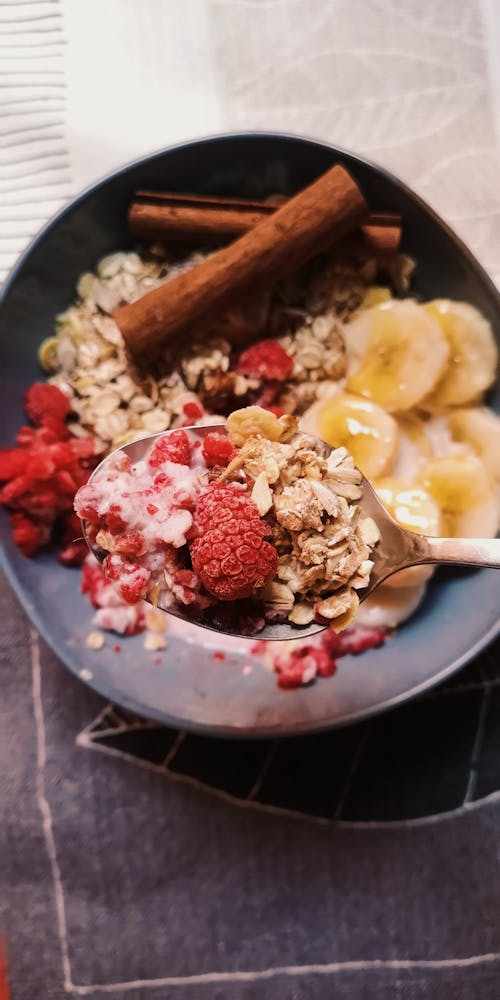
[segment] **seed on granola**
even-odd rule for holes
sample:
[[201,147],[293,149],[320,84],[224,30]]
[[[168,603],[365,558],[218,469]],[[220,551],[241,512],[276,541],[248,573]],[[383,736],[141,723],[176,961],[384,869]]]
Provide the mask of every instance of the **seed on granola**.
[[254,484],[251,495],[252,499],[256,505],[259,512],[260,516],[264,516],[271,509],[273,502],[273,498],[267,477],[264,470],[258,476]]

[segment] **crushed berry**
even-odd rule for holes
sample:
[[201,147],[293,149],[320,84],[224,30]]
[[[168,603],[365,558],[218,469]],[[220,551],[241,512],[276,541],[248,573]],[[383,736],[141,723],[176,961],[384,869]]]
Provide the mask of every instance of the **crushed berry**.
[[30,419],[37,425],[42,424],[45,418],[49,417],[62,422],[72,410],[68,399],[61,390],[55,386],[45,383],[35,383],[26,391],[24,399],[24,408]]
[[189,438],[187,434],[184,430],[180,429],[171,432],[160,438],[155,445],[150,454],[148,460],[149,464],[154,468],[161,466],[164,462],[169,461],[178,464],[189,466],[191,459],[191,446]]
[[24,555],[31,556],[62,528],[63,546],[60,559],[64,564],[75,565],[81,562],[85,550],[79,538],[82,529],[77,530],[74,538],[67,537],[64,519],[72,513],[74,494],[87,480],[91,470],[98,460],[93,439],[71,437],[64,419],[70,411],[70,405],[65,395],[54,386],[38,382],[25,393],[26,412],[38,427],[22,426],[16,438],[17,447],[2,449],[0,453],[0,480],[4,484],[0,492],[0,503],[12,510],[11,520],[14,540]]
[[48,540],[47,533],[44,533],[41,525],[36,523],[22,513],[18,512],[11,515],[10,520],[14,542],[25,556],[31,557],[44,542]]
[[241,353],[236,365],[236,370],[245,375],[283,382],[291,376],[294,364],[293,360],[275,339],[266,339],[255,344]]
[[0,481],[10,480],[20,475],[24,470],[26,466],[26,454],[24,450],[20,448],[6,448],[0,450]]
[[[322,677],[332,676],[337,668],[337,659],[349,654],[356,655],[364,651],[382,645],[391,633],[389,629],[360,626],[354,626],[336,634],[331,629],[322,634],[319,645],[307,644],[284,656],[277,655],[273,661],[273,667],[278,676],[277,685],[284,690],[290,690],[312,682],[317,676]],[[266,650],[266,643],[262,641],[253,644],[251,652],[262,656]]]
[[183,412],[186,417],[190,420],[197,420],[201,418],[204,414],[204,409],[202,405],[196,401],[192,400],[185,403],[183,407]]
[[228,436],[217,432],[207,434],[203,442],[203,455],[208,466],[213,467],[217,466],[222,467],[226,467],[236,454],[236,450]]

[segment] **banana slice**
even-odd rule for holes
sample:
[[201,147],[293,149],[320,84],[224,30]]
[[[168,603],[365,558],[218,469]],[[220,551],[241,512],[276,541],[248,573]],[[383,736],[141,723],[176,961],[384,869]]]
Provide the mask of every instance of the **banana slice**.
[[[375,485],[375,490],[384,506],[399,524],[408,530],[421,534],[439,536],[441,528],[441,514],[439,506],[428,491],[417,485],[409,484],[395,478],[388,478],[380,479]],[[395,574],[387,580],[384,586],[395,588],[413,586],[423,583],[431,577],[433,572],[433,567],[424,565],[403,570]]]
[[392,293],[390,288],[385,286],[373,285],[374,286],[369,286],[365,294],[361,307],[364,310],[379,305],[392,299]]
[[500,482],[500,418],[492,411],[485,407],[459,409],[449,414],[449,427],[454,440],[470,445],[483,461],[487,469],[497,482]]
[[408,618],[416,611],[425,594],[425,584],[397,589],[390,587],[385,582],[360,605],[356,617],[356,624],[364,625],[370,627],[395,627]]
[[395,420],[374,402],[346,393],[341,393],[320,406],[316,415],[316,433],[324,440],[335,447],[344,446],[352,455],[355,463],[368,479],[376,478],[389,469],[396,452],[398,436],[398,428]]
[[430,315],[439,322],[450,346],[450,354],[448,367],[424,404],[432,408],[440,408],[452,405],[462,405],[473,401],[495,382],[498,354],[490,323],[470,304],[443,299],[430,302],[425,307]]
[[496,491],[493,481],[481,459],[475,455],[464,451],[463,453],[435,459],[427,464],[418,475],[417,480],[439,504],[442,514],[444,535],[459,537],[490,537],[497,507]]
[[446,337],[436,319],[425,309],[412,300],[392,300],[368,310],[344,328],[347,350],[351,360],[351,369],[346,388],[354,393],[371,399],[391,412],[410,409],[430,393],[440,377],[444,373],[450,350]]
[[427,432],[427,426],[425,422],[415,415],[410,413],[396,415],[397,424],[399,429],[398,448],[392,471],[392,475],[404,481],[412,480],[423,463],[432,458],[434,454],[432,443]]

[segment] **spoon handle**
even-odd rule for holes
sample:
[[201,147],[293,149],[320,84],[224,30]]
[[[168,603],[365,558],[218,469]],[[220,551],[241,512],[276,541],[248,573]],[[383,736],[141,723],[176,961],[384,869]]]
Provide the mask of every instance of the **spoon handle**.
[[466,565],[472,565],[493,568],[500,568],[500,538],[495,539],[487,538],[483,539],[463,538],[437,538],[427,537],[426,540],[428,549],[427,558],[418,561]]

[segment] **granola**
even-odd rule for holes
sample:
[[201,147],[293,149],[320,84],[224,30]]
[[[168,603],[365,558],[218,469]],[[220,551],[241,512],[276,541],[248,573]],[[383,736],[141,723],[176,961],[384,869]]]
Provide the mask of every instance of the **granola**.
[[357,590],[367,586],[372,567],[371,552],[380,537],[374,521],[360,516],[361,476],[345,448],[330,451],[323,443],[297,431],[297,420],[291,426],[288,418],[272,418],[253,407],[233,413],[227,421],[227,432],[241,449],[225,471],[224,478],[229,479],[234,475],[243,475],[262,516],[266,516],[271,525],[273,542],[278,552],[277,577],[257,595],[298,624],[306,624],[317,614],[339,628],[346,627],[354,617],[358,604]]

